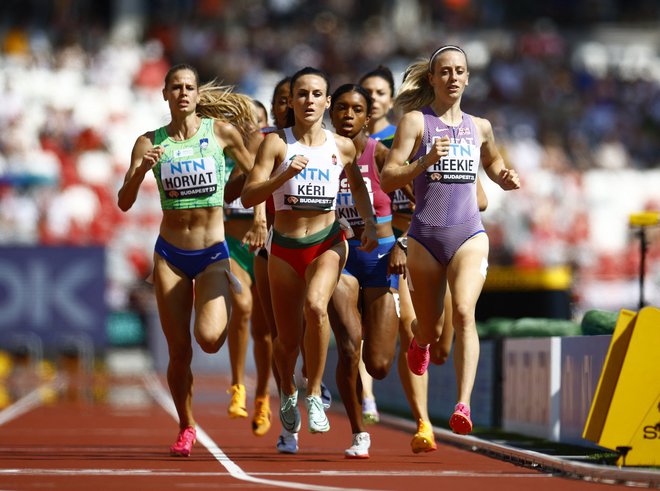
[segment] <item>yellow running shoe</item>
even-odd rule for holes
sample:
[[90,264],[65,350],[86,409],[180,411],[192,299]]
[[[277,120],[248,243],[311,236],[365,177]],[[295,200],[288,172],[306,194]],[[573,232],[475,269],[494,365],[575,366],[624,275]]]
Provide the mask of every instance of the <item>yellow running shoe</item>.
[[268,395],[255,398],[255,409],[252,421],[252,431],[255,436],[264,436],[269,430],[271,426],[271,414]]
[[417,433],[412,437],[411,446],[413,453],[428,452],[437,450],[437,446],[431,424],[419,419],[418,422]]
[[248,414],[246,407],[246,390],[244,384],[233,384],[227,393],[231,393],[231,401],[228,410],[229,417],[233,419],[236,418],[246,418]]

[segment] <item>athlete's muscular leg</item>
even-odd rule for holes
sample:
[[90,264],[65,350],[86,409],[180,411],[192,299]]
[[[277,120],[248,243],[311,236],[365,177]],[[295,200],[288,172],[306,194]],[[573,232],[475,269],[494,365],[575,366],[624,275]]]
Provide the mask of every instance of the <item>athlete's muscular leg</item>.
[[362,329],[359,312],[357,307],[359,292],[359,286],[357,281],[354,277],[342,274],[328,307],[329,320],[337,342],[338,358],[336,370],[336,381],[338,390],[351,425],[352,433],[358,433],[364,431],[361,415],[361,406],[357,392],[358,367],[362,334]]
[[307,284],[304,308],[305,317],[304,346],[306,357],[308,384],[308,395],[321,396],[320,386],[326,361],[330,332],[327,310],[330,299],[338,282],[340,274],[345,264],[348,252],[347,242],[343,241],[326,251],[314,260],[307,268],[305,276]]
[[458,390],[458,401],[469,405],[475,378],[480,349],[475,316],[476,303],[481,292],[485,279],[488,251],[488,239],[485,233],[479,233],[461,246],[452,259],[449,265],[449,281],[452,294],[453,323],[456,334],[454,357]]
[[444,302],[444,310],[442,318],[440,322],[442,323],[440,338],[430,346],[430,362],[437,365],[443,365],[447,360],[451,351],[454,336],[452,298],[449,287],[446,290]]
[[278,390],[280,386],[280,380],[272,353],[277,335],[277,329],[273,311],[268,274],[268,259],[264,258],[257,254],[254,258],[254,268],[255,280],[264,320],[267,327],[270,331],[271,342],[272,371]]
[[421,376],[414,375],[408,367],[407,360],[407,349],[413,337],[412,328],[412,324],[415,318],[415,313],[413,308],[407,281],[400,275],[399,288],[400,309],[399,330],[400,344],[398,361],[397,363],[398,373],[415,421],[421,419],[425,421],[430,421],[428,413],[428,371]]
[[388,287],[369,287],[363,289],[363,310],[362,314],[364,331],[363,359],[368,372],[374,378],[378,380],[383,379],[388,374],[395,357],[398,322],[394,299]]
[[231,269],[240,282],[243,290],[239,293],[231,292],[232,304],[232,312],[228,326],[228,343],[229,353],[232,375],[232,385],[245,383],[244,379],[246,356],[249,339],[249,329],[250,319],[253,308],[252,281],[249,273],[242,268],[234,259],[230,258]]
[[443,313],[445,289],[447,289],[446,268],[431,255],[426,248],[410,237],[407,245],[409,250],[407,263],[412,284],[411,296],[417,320],[413,324],[412,329],[416,340],[419,345],[425,345],[433,343],[439,339],[440,320]]
[[216,353],[224,343],[227,335],[227,325],[231,312],[231,303],[229,281],[229,260],[225,259],[211,264],[196,276],[194,284],[195,290],[194,300],[195,312],[195,319],[194,332],[195,338],[202,349],[208,353]]
[[254,306],[252,310],[251,323],[251,333],[253,341],[253,353],[257,375],[257,383],[255,393],[256,397],[264,397],[269,395],[269,384],[271,369],[273,362],[271,329],[265,317],[260,294],[255,284],[253,287],[253,292]]
[[278,335],[273,344],[273,355],[277,371],[280,377],[280,388],[283,394],[292,395],[296,389],[293,378],[295,368],[300,350],[300,342],[302,334],[303,316],[303,309],[305,302],[305,282],[288,263],[281,258],[271,255],[268,260],[268,272],[273,310]]
[[169,359],[167,371],[167,380],[179,419],[179,424],[181,429],[195,424],[192,411],[193,374],[191,370],[192,352],[192,340],[190,328],[192,305],[192,281],[182,273],[172,267],[158,254],[154,254],[154,284],[161,325],[168,345]]

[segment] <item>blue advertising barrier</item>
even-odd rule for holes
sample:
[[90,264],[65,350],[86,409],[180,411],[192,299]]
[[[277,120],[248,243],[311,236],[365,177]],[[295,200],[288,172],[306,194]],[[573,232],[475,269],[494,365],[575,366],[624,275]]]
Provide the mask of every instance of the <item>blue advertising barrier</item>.
[[17,247],[0,247],[0,348],[13,349],[24,340],[39,340],[45,350],[58,349],[65,345],[91,344],[98,350],[106,345],[105,326],[106,322],[105,287],[105,252],[103,247]]

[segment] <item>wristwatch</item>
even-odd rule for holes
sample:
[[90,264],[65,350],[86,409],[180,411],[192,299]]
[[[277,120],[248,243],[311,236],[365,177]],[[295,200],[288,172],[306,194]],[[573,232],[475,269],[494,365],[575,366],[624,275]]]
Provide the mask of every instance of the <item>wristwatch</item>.
[[403,237],[399,237],[396,241],[396,243],[406,254],[407,252],[408,245],[407,242],[407,236],[401,236]]

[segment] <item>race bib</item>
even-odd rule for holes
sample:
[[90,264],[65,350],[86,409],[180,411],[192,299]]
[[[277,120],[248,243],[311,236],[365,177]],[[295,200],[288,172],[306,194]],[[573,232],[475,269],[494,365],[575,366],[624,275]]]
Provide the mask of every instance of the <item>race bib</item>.
[[216,164],[215,159],[208,157],[202,157],[198,159],[163,162],[160,169],[161,179],[164,192],[168,198],[184,198],[214,194],[217,190],[218,182],[216,171]]

